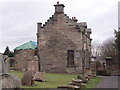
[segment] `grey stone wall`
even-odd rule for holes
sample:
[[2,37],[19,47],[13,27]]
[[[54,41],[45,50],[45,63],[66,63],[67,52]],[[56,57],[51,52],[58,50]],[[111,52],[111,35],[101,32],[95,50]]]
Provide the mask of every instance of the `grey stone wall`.
[[35,50],[18,50],[14,52],[14,54],[15,64],[14,69],[21,70],[27,70],[28,66],[28,61],[32,59],[33,59],[33,58],[35,54]]

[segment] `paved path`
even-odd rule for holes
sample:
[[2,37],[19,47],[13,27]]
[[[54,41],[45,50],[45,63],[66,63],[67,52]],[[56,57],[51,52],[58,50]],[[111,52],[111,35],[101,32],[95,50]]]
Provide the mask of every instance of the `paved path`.
[[118,81],[120,81],[120,76],[100,76],[103,80],[99,83],[98,84],[96,87],[97,88],[118,88],[119,87],[120,89],[120,84],[119,86],[120,82],[118,84]]

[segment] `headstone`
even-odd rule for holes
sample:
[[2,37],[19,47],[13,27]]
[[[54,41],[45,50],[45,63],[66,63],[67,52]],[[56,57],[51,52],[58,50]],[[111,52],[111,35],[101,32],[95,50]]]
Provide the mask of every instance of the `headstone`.
[[4,64],[3,65],[4,69],[4,73],[8,73],[9,71],[9,67],[10,63],[9,65],[10,61],[10,60],[8,56],[6,55],[4,55],[3,59],[4,57]]
[[0,82],[2,86],[2,88],[20,88],[21,86],[21,82],[17,77],[10,74],[2,74],[4,73],[0,74]]
[[6,55],[4,55],[0,54],[0,73],[8,73],[9,69],[9,57]]
[[37,56],[34,56],[31,61],[30,59],[28,62],[28,71],[32,71],[30,72],[35,73],[39,71],[39,60]]
[[21,86],[21,81],[14,75],[12,75],[8,73],[9,71],[9,63],[10,61],[8,56],[6,55],[0,54],[0,89],[5,90],[7,90],[4,88],[8,88],[6,89],[10,88],[17,89],[15,88],[20,88]]
[[41,81],[42,82],[46,81],[45,78],[45,72],[36,72],[33,78],[33,80],[37,81]]
[[92,70],[92,76],[95,77],[96,77],[96,71],[94,70]]
[[84,74],[85,77],[89,80],[90,80],[90,77],[88,75]]
[[22,80],[22,85],[30,86],[34,85],[34,80],[33,79],[32,72],[31,71],[28,71],[24,72],[24,74]]
[[87,76],[92,77],[92,73],[91,69],[87,68],[83,71],[86,73],[83,74],[89,75]]
[[81,77],[83,83],[87,83],[88,81],[88,79],[84,76]]
[[84,75],[78,75],[78,77],[77,78],[82,80],[82,83],[87,83],[88,82],[88,78]]

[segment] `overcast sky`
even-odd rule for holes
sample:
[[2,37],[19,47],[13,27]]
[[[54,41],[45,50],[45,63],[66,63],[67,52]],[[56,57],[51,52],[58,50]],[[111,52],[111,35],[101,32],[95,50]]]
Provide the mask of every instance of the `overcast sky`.
[[[53,15],[54,13],[54,6],[53,6],[58,0],[0,0],[0,44],[0,52],[4,52],[6,46],[9,46],[10,50],[12,50],[16,47],[31,40],[34,41],[36,41],[36,36],[37,26],[36,28],[37,22],[40,22],[45,23],[49,17]],[[75,16],[78,20],[78,22],[87,22],[88,27],[92,29],[92,34],[91,36],[93,40],[93,42],[102,42],[107,39],[111,37],[114,37],[114,29],[117,29],[118,25],[118,1],[120,0],[59,0],[60,4],[61,3],[65,5],[65,13],[70,17],[71,17]]]

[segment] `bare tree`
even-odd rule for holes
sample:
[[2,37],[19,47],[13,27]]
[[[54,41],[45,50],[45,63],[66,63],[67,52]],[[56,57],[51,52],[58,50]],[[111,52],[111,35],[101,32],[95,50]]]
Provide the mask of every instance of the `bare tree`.
[[92,56],[96,56],[97,57],[101,55],[101,43],[95,42],[93,43],[92,44]]
[[114,38],[110,38],[110,39],[105,40],[102,45],[101,50],[102,52],[102,56],[103,58],[108,57],[112,57],[112,61],[110,61],[114,64],[117,63],[116,60],[117,59],[116,56],[116,50],[114,45],[115,43],[115,39]]

